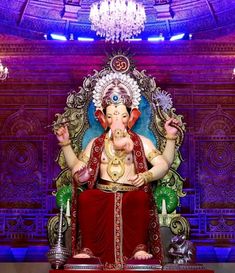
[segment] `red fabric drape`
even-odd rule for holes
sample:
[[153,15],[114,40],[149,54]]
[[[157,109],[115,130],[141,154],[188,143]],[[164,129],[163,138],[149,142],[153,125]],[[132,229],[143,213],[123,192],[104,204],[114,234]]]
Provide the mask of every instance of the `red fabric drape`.
[[102,263],[105,264],[106,268],[113,268],[122,267],[123,264],[127,259],[132,257],[134,248],[141,244],[147,245],[148,241],[148,229],[145,227],[149,225],[150,216],[149,215],[150,204],[148,194],[140,190],[122,193],[109,193],[103,192],[97,189],[88,190],[80,194],[78,200],[78,206],[79,212],[78,219],[82,236],[81,247],[83,247],[91,249],[94,255],[100,258]]
[[[138,191],[122,193],[105,193],[97,189],[93,189],[98,177],[101,156],[103,149],[105,133],[94,141],[88,166],[93,170],[88,185],[89,190],[83,192],[77,199],[76,192],[76,182],[73,183],[72,218],[72,250],[74,255],[82,247],[91,248],[95,255],[101,258],[104,263],[106,263],[106,268],[121,268],[126,259],[131,257],[133,251],[138,244],[147,244],[147,246],[159,264],[162,264],[162,255],[160,238],[159,233],[159,226],[156,209],[150,185],[144,186]],[[138,135],[130,131],[129,132],[134,144],[133,155],[136,173],[140,173],[147,170],[147,163],[145,157],[142,143]],[[78,241],[78,229],[77,231],[78,221],[81,229],[82,241]],[[134,205],[138,206],[138,210],[134,209]],[[116,267],[111,267],[114,262]],[[134,201],[138,198],[138,204]],[[76,216],[79,209],[79,217]]]

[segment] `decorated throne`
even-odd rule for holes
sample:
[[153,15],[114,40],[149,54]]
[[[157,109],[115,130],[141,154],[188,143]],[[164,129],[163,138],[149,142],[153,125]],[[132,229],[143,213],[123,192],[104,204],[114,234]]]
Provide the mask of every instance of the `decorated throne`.
[[[143,71],[138,71],[134,65],[132,60],[128,55],[121,52],[117,52],[109,56],[108,62],[101,71],[96,71],[84,79],[83,84],[78,91],[72,91],[67,98],[65,111],[61,114],[57,114],[53,126],[55,131],[62,125],[66,124],[68,127],[73,149],[78,157],[84,160],[82,152],[91,139],[102,134],[104,130],[94,115],[95,109],[93,98],[94,87],[99,79],[106,77],[112,73],[116,73],[120,76],[127,75],[136,81],[141,91],[141,97],[139,108],[141,115],[131,130],[150,139],[159,151],[163,150],[166,143],[164,125],[165,121],[172,117],[180,121],[181,126],[178,127],[178,136],[176,142],[176,148],[174,162],[166,176],[158,181],[151,183],[154,199],[156,203],[159,218],[164,257],[164,263],[173,262],[168,252],[172,236],[184,234],[187,238],[189,234],[189,225],[186,219],[177,213],[177,209],[180,205],[180,198],[185,196],[183,189],[183,179],[178,172],[178,168],[182,161],[179,149],[183,141],[185,131],[185,127],[182,121],[182,116],[176,114],[170,94],[163,90],[156,84],[155,79],[149,76]],[[58,242],[58,232],[63,244],[73,256],[78,246],[79,240],[79,235],[76,218],[79,213],[76,209],[76,196],[81,192],[86,190],[86,185],[75,188],[72,182],[72,174],[66,164],[64,156],[61,150],[56,160],[62,170],[55,179],[57,189],[54,193],[57,205],[61,210],[61,214],[56,215],[49,220],[48,225],[48,236],[51,247],[55,246]]]

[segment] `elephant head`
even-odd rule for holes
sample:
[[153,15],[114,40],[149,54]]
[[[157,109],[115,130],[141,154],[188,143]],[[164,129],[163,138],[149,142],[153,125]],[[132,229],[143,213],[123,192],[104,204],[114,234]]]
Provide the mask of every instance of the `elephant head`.
[[128,153],[132,152],[133,147],[133,143],[129,136],[126,130],[132,128],[135,123],[139,117],[140,115],[140,111],[136,108],[132,110],[129,115],[127,108],[124,104],[116,104],[118,105],[111,104],[106,107],[106,114],[104,114],[101,110],[97,110],[95,115],[97,117],[104,129],[110,128],[113,139],[114,148],[118,150],[125,150],[127,154]]

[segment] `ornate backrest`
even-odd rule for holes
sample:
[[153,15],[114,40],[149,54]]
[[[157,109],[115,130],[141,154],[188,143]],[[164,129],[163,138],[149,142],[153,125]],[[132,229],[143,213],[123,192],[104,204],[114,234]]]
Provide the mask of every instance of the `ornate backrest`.
[[[141,101],[139,107],[141,112],[141,116],[132,129],[136,132],[151,139],[152,141],[160,151],[164,148],[166,142],[164,128],[164,123],[169,117],[173,117],[179,120],[182,125],[179,128],[179,135],[176,142],[176,153],[174,162],[166,176],[162,179],[153,184],[153,190],[159,213],[160,225],[170,228],[173,234],[185,233],[187,236],[189,232],[189,226],[185,218],[176,213],[176,209],[180,204],[180,197],[184,197],[183,188],[183,180],[177,170],[182,161],[179,149],[183,141],[185,130],[185,126],[182,120],[182,116],[176,114],[170,94],[160,88],[156,83],[155,79],[149,76],[143,71],[138,71],[135,67],[132,60],[127,54],[119,53],[110,56],[106,65],[101,71],[94,71],[93,75],[89,75],[84,79],[83,84],[78,91],[72,91],[68,96],[64,113],[56,115],[56,120],[53,125],[55,130],[64,123],[68,123],[73,149],[78,156],[82,150],[91,139],[101,134],[104,130],[94,116],[95,109],[92,97],[94,87],[100,78],[112,72],[125,73],[136,80],[141,90]],[[71,183],[72,179],[70,170],[67,168],[64,157],[62,152],[60,152],[56,161],[60,165],[61,171],[55,179],[56,183],[57,191],[56,195],[57,199],[57,204],[66,207],[67,200],[71,198]],[[56,236],[53,236],[56,224],[52,223],[55,219],[49,220],[49,240],[52,245]],[[70,221],[65,226],[64,230],[69,226]],[[68,221],[70,216],[67,216]]]

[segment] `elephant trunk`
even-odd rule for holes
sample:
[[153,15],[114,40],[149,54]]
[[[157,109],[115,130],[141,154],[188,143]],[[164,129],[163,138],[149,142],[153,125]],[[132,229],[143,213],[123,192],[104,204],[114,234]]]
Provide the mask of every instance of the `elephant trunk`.
[[124,150],[126,153],[127,154],[131,152],[132,152],[134,146],[133,142],[130,138],[126,131],[127,130],[117,129],[113,132],[113,139],[114,149],[120,150]]

